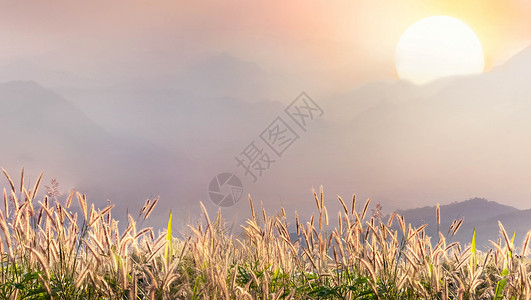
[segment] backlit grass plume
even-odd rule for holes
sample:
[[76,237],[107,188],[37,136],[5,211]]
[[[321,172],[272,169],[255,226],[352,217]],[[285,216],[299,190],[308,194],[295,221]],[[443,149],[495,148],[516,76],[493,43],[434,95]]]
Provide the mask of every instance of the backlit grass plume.
[[[435,237],[426,236],[426,225],[414,228],[395,212],[388,218],[367,214],[370,199],[357,211],[355,195],[350,207],[338,196],[341,209],[337,214],[337,225],[332,225],[322,188],[308,203],[315,202],[316,212],[305,222],[295,212],[295,224],[290,223],[284,209],[270,215],[262,208],[257,212],[250,196],[250,217],[241,227],[241,233],[234,235],[225,226],[220,212],[212,220],[201,203],[203,219],[195,225],[189,225],[189,234],[183,238],[173,238],[171,229],[172,215],[170,211],[167,229],[156,237],[151,228],[137,226],[136,220],[143,220],[152,213],[159,199],[147,199],[136,219],[129,215],[126,229],[121,231],[112,215],[113,205],[96,209],[81,192],[71,191],[64,202],[48,193],[42,198],[37,197],[42,174],[32,188],[25,187],[24,170],[18,186],[4,169],[9,187],[3,191],[4,204],[0,214],[0,250],[1,254],[0,281],[0,299],[531,299],[530,263],[525,257],[531,234],[527,235],[517,257],[514,238],[510,239],[503,225],[499,224],[501,236],[490,251],[483,253],[476,249],[474,232],[469,246],[454,242],[449,244],[439,228]],[[453,236],[463,223],[462,219],[454,221],[448,230],[448,235]],[[70,207],[77,198],[79,213]],[[438,205],[435,214],[440,226],[440,209]]]

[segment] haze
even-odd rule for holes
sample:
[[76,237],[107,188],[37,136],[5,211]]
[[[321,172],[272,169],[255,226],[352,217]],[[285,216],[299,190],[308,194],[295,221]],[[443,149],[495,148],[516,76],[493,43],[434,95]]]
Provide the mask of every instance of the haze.
[[[227,217],[248,216],[247,193],[274,213],[282,205],[289,212],[309,213],[314,201],[310,190],[323,185],[329,201],[336,204],[335,195],[369,197],[389,211],[479,197],[526,209],[531,195],[529,120],[531,63],[529,5],[526,1],[397,1],[271,1],[260,3],[241,1],[220,2],[142,1],[28,1],[0,1],[0,84],[1,165],[14,175],[24,166],[34,179],[44,170],[47,182],[54,176],[64,193],[75,187],[99,205],[113,201],[121,212],[136,212],[148,197],[162,196],[153,223],[161,225],[171,208],[178,216],[175,221],[184,223],[198,214],[200,200],[213,212],[218,209],[208,196],[209,181],[220,172],[232,172],[243,180],[244,196],[236,205],[222,209]],[[486,74],[447,78],[421,86],[397,80],[393,58],[397,41],[406,28],[420,18],[432,15],[450,15],[466,22],[478,36],[485,52]],[[299,133],[300,137],[255,182],[237,167],[235,157],[279,116],[287,117],[283,110],[304,90],[325,112]]]

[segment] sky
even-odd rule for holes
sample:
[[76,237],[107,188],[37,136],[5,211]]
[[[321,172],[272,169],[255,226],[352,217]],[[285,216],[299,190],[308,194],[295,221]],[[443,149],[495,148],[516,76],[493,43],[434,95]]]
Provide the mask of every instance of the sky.
[[451,15],[468,24],[478,36],[484,48],[487,69],[506,60],[529,43],[530,37],[528,12],[531,5],[525,1],[480,0],[472,1],[358,1],[269,1],[265,2],[233,1],[205,1],[189,3],[182,1],[98,1],[83,2],[57,1],[45,2],[31,0],[27,1],[1,1],[0,38],[4,41],[0,49],[0,62],[7,63],[20,60],[36,62],[49,68],[72,73],[92,81],[114,82],[137,76],[154,76],[158,74],[170,73],[212,53],[225,52],[247,61],[251,61],[264,68],[315,83],[320,82],[324,89],[348,90],[360,83],[376,80],[397,79],[394,67],[394,51],[401,34],[414,22],[424,17],[435,15]]
[[[3,166],[15,172],[23,165],[34,173],[44,170],[49,177],[57,177],[65,194],[72,187],[85,189],[102,206],[108,197],[117,202],[123,212],[143,204],[146,197],[161,196],[159,215],[166,215],[168,209],[182,210],[181,219],[199,212],[199,201],[206,202],[209,210],[217,209],[206,192],[211,177],[223,170],[238,172],[249,192],[273,211],[280,205],[305,211],[304,202],[319,185],[346,198],[354,192],[382,203],[386,210],[460,201],[479,196],[523,208],[529,194],[527,169],[527,124],[524,117],[531,53],[526,47],[531,43],[531,4],[527,1],[478,0],[466,1],[401,0],[273,1],[143,1],[139,0],[49,1],[0,1],[0,83],[0,110],[4,109],[2,139],[11,141],[12,148],[0,150]],[[449,78],[420,86],[399,80],[395,66],[395,49],[403,33],[419,19],[440,15],[451,16],[467,24],[480,41],[485,59],[484,75]],[[238,169],[233,158],[274,121],[303,90],[320,106],[324,114],[304,130],[297,128],[300,138],[256,184]],[[244,215],[247,207],[243,200],[224,212],[230,216]],[[28,139],[38,143],[39,147],[29,146]],[[489,140],[501,141],[488,146]]]

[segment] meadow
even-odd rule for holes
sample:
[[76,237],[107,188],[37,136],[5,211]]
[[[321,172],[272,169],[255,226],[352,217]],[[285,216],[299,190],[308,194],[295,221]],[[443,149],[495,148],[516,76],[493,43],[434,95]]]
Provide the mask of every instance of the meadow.
[[[82,193],[73,191],[62,202],[49,193],[41,199],[37,197],[42,175],[33,187],[25,188],[23,171],[17,185],[4,170],[9,186],[4,191],[3,207],[0,211],[0,249],[2,265],[0,271],[0,299],[531,299],[530,265],[525,256],[531,236],[529,232],[520,247],[515,246],[514,236],[510,237],[500,222],[500,238],[494,236],[491,250],[484,252],[477,251],[473,234],[468,245],[447,242],[459,229],[464,220],[455,220],[449,228],[440,229],[439,235],[430,237],[425,234],[426,224],[415,229],[396,213],[386,218],[369,212],[370,200],[356,206],[355,195],[348,204],[338,196],[342,210],[333,214],[338,224],[331,224],[322,189],[314,194],[316,211],[308,220],[288,220],[282,207],[275,215],[268,215],[263,208],[255,208],[251,197],[249,220],[233,235],[219,213],[212,219],[202,204],[202,220],[190,225],[184,238],[172,237],[171,212],[166,230],[156,235],[151,227],[136,226],[151,215],[159,199],[147,199],[138,216],[129,216],[127,228],[119,231],[118,223],[112,216],[113,204],[98,210]],[[71,205],[75,200],[80,208],[79,212]],[[441,217],[438,208],[436,214],[438,225]]]

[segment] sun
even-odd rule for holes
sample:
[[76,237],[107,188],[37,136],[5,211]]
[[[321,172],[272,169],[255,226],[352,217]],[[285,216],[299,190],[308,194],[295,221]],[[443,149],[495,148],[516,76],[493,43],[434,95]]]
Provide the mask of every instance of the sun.
[[446,16],[433,16],[422,19],[410,26],[401,37],[396,48],[395,59],[396,70],[400,79],[410,81],[417,84],[423,84],[442,77],[483,73],[484,67],[484,57],[481,43],[473,31],[464,23],[452,17]]

